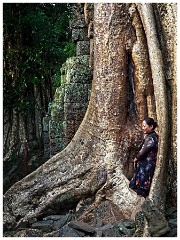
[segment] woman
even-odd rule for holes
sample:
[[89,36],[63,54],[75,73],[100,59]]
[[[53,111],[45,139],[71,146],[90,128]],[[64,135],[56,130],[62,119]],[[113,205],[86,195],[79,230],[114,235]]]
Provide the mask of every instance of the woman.
[[145,135],[144,139],[141,145],[141,148],[136,157],[133,161],[134,163],[135,171],[134,175],[130,181],[129,186],[132,189],[139,195],[143,196],[145,199],[149,194],[149,192],[154,172],[156,164],[157,153],[158,149],[158,136],[155,131],[154,131],[157,126],[157,124],[154,120],[153,118],[148,117],[143,121],[142,125],[142,129]]

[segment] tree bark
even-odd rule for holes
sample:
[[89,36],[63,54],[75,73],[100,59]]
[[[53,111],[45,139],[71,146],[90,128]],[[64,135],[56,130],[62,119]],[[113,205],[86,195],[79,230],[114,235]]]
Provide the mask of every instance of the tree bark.
[[[166,146],[168,124],[167,119],[167,106],[165,82],[162,68],[161,53],[157,41],[155,27],[152,16],[151,4],[138,5],[138,13],[136,5],[111,3],[95,4],[94,13],[94,72],[91,97],[87,111],[83,120],[73,139],[67,147],[25,178],[13,185],[4,195],[4,226],[11,229],[22,221],[45,214],[48,209],[57,206],[62,208],[75,207],[80,200],[91,196],[95,196],[94,204],[87,212],[91,210],[103,200],[108,199],[118,206],[125,218],[130,218],[140,198],[132,191],[128,187],[133,168],[131,161],[137,152],[139,144],[142,139],[140,128],[142,120],[149,114],[158,120],[159,125],[158,132],[160,136],[160,146],[156,171],[150,195],[150,199],[155,205],[159,204],[164,210],[165,199],[163,195],[165,191],[163,185],[166,166]],[[147,36],[147,42],[143,39]],[[131,66],[127,65],[131,62]]]
[[165,206],[166,186],[165,182],[167,177],[166,173],[167,165],[167,159],[166,154],[167,156],[168,132],[168,114],[167,93],[164,73],[162,55],[159,44],[157,36],[156,28],[154,18],[153,9],[150,4],[139,4],[138,6],[141,17],[145,31],[147,40],[149,56],[151,67],[153,80],[155,99],[157,116],[157,120],[159,124],[158,130],[160,138],[159,139],[159,143],[158,156],[157,163],[159,167],[155,170],[154,180],[152,184],[150,196],[157,206],[158,206],[164,210],[163,207]]
[[19,143],[20,141],[18,133],[19,133],[19,115],[16,109],[14,109],[12,113],[12,121],[11,119],[12,126],[9,132],[10,132],[10,138],[9,136],[10,141],[9,146],[9,150],[4,157],[3,161],[7,161],[9,160],[11,156],[16,155],[14,154],[19,153],[20,149],[20,145]]

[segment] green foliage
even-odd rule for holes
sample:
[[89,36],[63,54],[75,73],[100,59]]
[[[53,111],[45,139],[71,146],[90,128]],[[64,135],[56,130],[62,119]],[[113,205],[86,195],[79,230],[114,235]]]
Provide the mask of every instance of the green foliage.
[[[31,104],[35,104],[34,95],[34,86],[41,91],[42,91],[41,98],[49,98],[48,94],[52,95],[55,88],[60,84],[59,73],[59,69],[64,61],[65,62],[67,58],[73,56],[75,53],[75,45],[70,41],[71,35],[69,25],[69,21],[71,17],[71,4],[63,3],[56,4],[50,3],[3,3],[3,40],[4,80],[4,87],[3,91],[4,99],[4,107],[10,108],[17,107],[18,111],[25,116],[28,115],[24,112],[35,111]],[[57,76],[54,87],[52,84],[53,75]],[[45,110],[48,106],[42,106]],[[41,99],[42,105],[43,103],[43,99]]]
[[55,92],[55,91],[59,86],[60,88],[61,82],[61,74],[59,69],[58,73],[57,71],[53,78],[53,89],[54,87],[53,91]]
[[68,57],[72,57],[75,56],[76,52],[76,45],[74,43],[70,42],[66,43],[66,44],[64,48],[64,52]]
[[20,103],[19,101],[17,108],[18,106],[18,110],[22,117],[24,117],[24,118],[28,116],[28,113],[35,110],[34,104],[31,104],[34,102],[30,102],[28,98],[24,98],[26,99],[21,99]]

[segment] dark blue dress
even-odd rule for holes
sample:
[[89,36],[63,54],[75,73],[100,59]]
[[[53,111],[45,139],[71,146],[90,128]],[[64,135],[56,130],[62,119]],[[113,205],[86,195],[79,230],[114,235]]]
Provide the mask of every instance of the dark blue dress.
[[158,136],[155,132],[154,130],[146,135],[141,146],[141,148],[136,157],[138,161],[137,162],[135,171],[134,175],[130,181],[129,186],[132,189],[137,192],[137,195],[140,195],[144,197],[148,196],[152,180],[153,177],[156,164],[157,155],[158,147]]

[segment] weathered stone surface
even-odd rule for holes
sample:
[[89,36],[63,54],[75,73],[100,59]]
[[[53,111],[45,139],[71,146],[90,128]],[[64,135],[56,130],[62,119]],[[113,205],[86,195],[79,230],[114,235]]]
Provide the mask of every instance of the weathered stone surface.
[[111,202],[109,201],[104,201],[106,202],[102,202],[93,212],[95,216],[95,218],[100,219],[102,220],[104,224],[112,224],[121,219],[123,219],[123,214],[120,209]]
[[175,219],[171,219],[168,221],[170,229],[171,228],[177,228],[177,218]]
[[52,231],[52,227],[53,221],[51,220],[48,220],[44,221],[38,221],[32,224],[31,226],[32,228],[41,229],[46,229],[46,231]]
[[69,227],[79,230],[84,231],[89,233],[93,233],[95,232],[95,228],[86,223],[78,221],[71,221],[68,225]]
[[117,229],[113,228],[105,230],[102,232],[102,237],[115,237],[113,236],[117,237],[120,237],[121,236],[118,231]]
[[85,28],[87,26],[85,22],[85,18],[84,20],[83,15],[79,16],[82,18],[80,19],[75,19],[71,21],[70,22],[70,28],[74,29]]
[[74,42],[81,41],[89,41],[88,37],[87,28],[80,28],[76,29],[72,29],[72,39]]
[[167,207],[166,210],[166,217],[169,218],[177,218],[177,208],[175,207]]
[[[144,215],[142,220],[142,212],[140,212],[136,216],[134,221],[126,219],[122,219],[118,221],[114,222],[114,224],[109,223],[104,225],[102,219],[93,217],[92,225],[90,225],[81,221],[75,220],[71,221],[68,225],[67,224],[71,218],[76,219],[79,217],[79,212],[81,207],[79,206],[78,209],[78,215],[76,211],[70,211],[65,215],[49,215],[43,218],[42,222],[46,224],[41,224],[41,231],[37,229],[32,229],[31,225],[34,223],[40,224],[39,223],[36,218],[29,219],[29,224],[24,225],[21,223],[18,227],[15,232],[11,231],[3,233],[5,237],[12,237],[16,235],[19,236],[27,236],[27,233],[31,234],[33,232],[33,237],[38,233],[43,233],[43,237],[59,237],[61,233],[65,230],[66,236],[72,236],[72,231],[69,232],[67,226],[74,228],[75,232],[73,234],[77,234],[82,237],[86,237],[90,236],[95,237],[102,237],[106,236],[117,237],[143,237]],[[170,227],[169,231],[160,235],[162,237],[173,237],[177,236],[177,218],[175,219],[172,218],[177,211],[174,207],[173,209],[167,208],[166,216],[169,216]],[[78,205],[80,205],[86,208],[88,204],[92,203],[92,199],[88,198],[83,201],[80,201]],[[47,228],[46,223],[50,221],[52,224],[52,229]],[[28,229],[21,230],[24,226]],[[48,231],[46,230],[50,231],[48,233],[44,233]],[[83,212],[80,213],[83,214]],[[66,226],[63,225],[66,224]]]
[[117,228],[121,234],[122,232],[123,234],[124,235],[128,237],[133,236],[133,234],[135,231],[135,224],[129,221],[119,220],[121,221],[119,221],[115,224],[115,228]]
[[177,228],[175,228],[171,230],[165,235],[162,237],[177,237]]
[[101,230],[97,229],[96,232],[96,237],[102,237],[103,232]]
[[53,222],[55,223],[52,224],[52,228],[53,230],[57,230],[61,228],[63,226],[72,219],[71,218],[71,217],[68,213],[67,215],[61,216],[62,217],[57,220]]
[[90,95],[91,84],[92,76],[92,72],[88,65],[89,63],[89,55],[83,55],[85,56],[75,57],[68,59],[61,69],[63,76],[62,85],[56,90],[53,102],[49,106],[49,110],[50,116],[46,116],[44,120],[44,154],[48,157],[52,156],[56,154],[60,151],[70,142],[78,128],[85,114],[87,107]]
[[90,55],[90,45],[89,41],[78,41],[77,44],[76,54],[77,56],[86,55]]
[[152,201],[148,199],[144,201],[142,205],[142,210],[148,223],[148,230],[151,236],[158,237],[166,233],[170,230],[170,228],[166,219],[165,218],[164,214],[160,212],[156,206],[151,202]]
[[19,231],[13,236],[16,237],[43,237],[43,232],[41,230],[35,229],[27,229]]
[[61,228],[59,232],[59,237],[82,237],[86,235],[84,233],[74,229],[68,226],[65,226]]
[[53,231],[49,233],[45,233],[44,232],[43,237],[59,237],[59,230],[57,231]]
[[98,230],[102,231],[113,228],[113,225],[111,224],[107,224],[98,228],[96,228],[96,232]]
[[64,219],[68,219],[69,218],[69,214],[65,215],[51,215],[43,218],[44,221],[48,220],[52,220],[55,221],[59,220],[63,218]]

